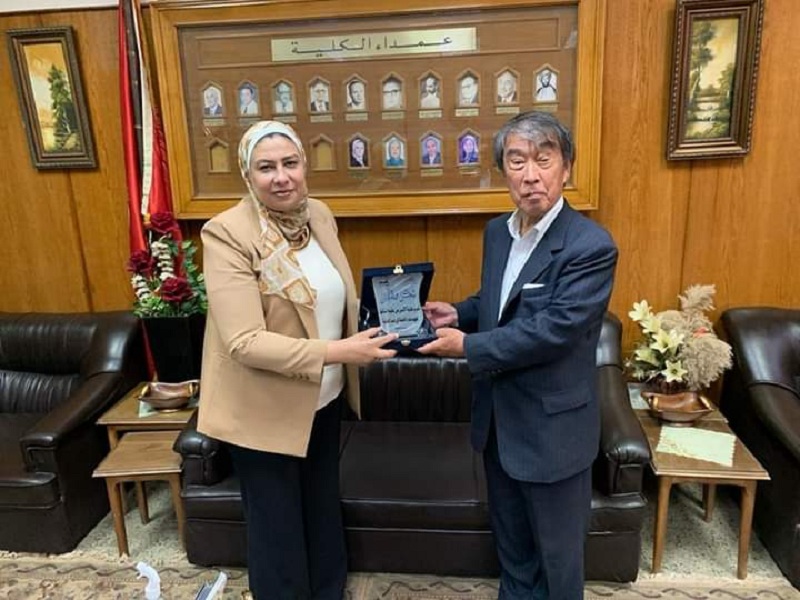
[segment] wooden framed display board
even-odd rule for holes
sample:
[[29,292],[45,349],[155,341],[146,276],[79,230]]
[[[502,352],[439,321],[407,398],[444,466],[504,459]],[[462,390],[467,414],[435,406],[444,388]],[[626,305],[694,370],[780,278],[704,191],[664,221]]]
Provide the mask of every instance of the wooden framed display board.
[[258,119],[275,119],[291,124],[302,137],[309,160],[308,183],[311,195],[327,202],[337,216],[377,216],[502,212],[509,207],[508,193],[493,158],[493,134],[512,115],[534,109],[552,111],[573,130],[577,151],[573,173],[564,193],[576,209],[586,210],[598,207],[602,66],[606,0],[404,0],[398,3],[357,0],[283,0],[236,2],[169,0],[151,4],[159,81],[176,209],[181,218],[207,218],[230,206],[246,192],[238,168],[237,149],[242,133]]

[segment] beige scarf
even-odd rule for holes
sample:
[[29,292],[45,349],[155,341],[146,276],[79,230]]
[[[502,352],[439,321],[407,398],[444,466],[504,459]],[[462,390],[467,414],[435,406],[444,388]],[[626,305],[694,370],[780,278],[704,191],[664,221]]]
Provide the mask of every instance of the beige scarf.
[[294,130],[286,124],[276,121],[261,121],[251,126],[245,133],[239,145],[239,164],[241,173],[258,213],[261,230],[260,245],[262,259],[259,286],[262,293],[278,295],[298,304],[314,308],[316,301],[316,291],[311,287],[298,262],[295,252],[306,247],[310,241],[309,214],[307,198],[294,211],[288,212],[274,211],[263,205],[258,199],[249,181],[249,166],[253,150],[260,140],[270,135],[277,134],[284,136],[294,143],[305,165],[306,157],[301,141]]

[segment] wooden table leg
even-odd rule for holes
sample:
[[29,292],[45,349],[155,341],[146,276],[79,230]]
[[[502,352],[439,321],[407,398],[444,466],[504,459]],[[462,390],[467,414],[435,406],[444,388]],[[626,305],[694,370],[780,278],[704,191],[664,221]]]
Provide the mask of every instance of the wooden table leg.
[[181,490],[180,481],[180,474],[174,474],[169,477],[169,482],[173,503],[175,509],[178,528],[178,533],[181,544],[185,549],[184,528],[185,517],[181,498],[180,494]]
[[657,512],[655,523],[653,545],[652,572],[656,573],[660,572],[665,540],[669,503],[669,498],[673,480],[669,477],[663,476],[658,478],[658,489]]
[[142,524],[146,524],[149,523],[149,509],[145,487],[145,483],[142,481],[135,481],[134,483],[139,511]]
[[[116,427],[112,426],[107,426],[107,434],[109,442],[110,450],[111,452],[118,446],[119,442],[120,436],[119,432]],[[123,515],[127,513],[127,506],[126,497],[124,491],[124,483],[122,483],[123,489],[121,496],[121,509]]]
[[712,517],[715,503],[716,491],[716,484],[709,484],[711,483],[703,485],[703,503],[705,511],[704,518],[705,522],[710,522]]
[[119,440],[119,433],[115,427],[109,426],[107,429],[107,434],[109,442],[110,450],[112,450],[118,446]]
[[129,554],[128,544],[121,498],[119,486],[120,482],[113,478],[106,478],[106,484],[114,523],[114,527],[118,544],[118,548],[120,555]]
[[747,576],[747,568],[752,522],[756,491],[757,481],[747,481],[742,487],[741,507],[739,541],[737,575],[738,579],[745,579]]

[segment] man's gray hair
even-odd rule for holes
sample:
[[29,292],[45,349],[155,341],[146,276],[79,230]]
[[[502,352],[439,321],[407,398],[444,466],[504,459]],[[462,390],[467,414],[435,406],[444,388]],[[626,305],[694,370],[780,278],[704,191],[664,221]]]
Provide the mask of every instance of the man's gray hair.
[[574,146],[570,130],[550,113],[538,111],[529,111],[515,116],[504,124],[495,136],[493,149],[495,163],[500,171],[504,173],[504,155],[506,143],[510,135],[516,135],[530,141],[539,149],[547,147],[560,149],[564,165],[571,166],[574,160]]

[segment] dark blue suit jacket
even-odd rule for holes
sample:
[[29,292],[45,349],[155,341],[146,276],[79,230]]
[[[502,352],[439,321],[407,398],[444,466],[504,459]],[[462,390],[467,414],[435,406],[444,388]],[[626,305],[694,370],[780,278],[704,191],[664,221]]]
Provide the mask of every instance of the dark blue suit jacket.
[[505,471],[515,479],[534,482],[555,482],[569,477],[589,467],[597,455],[599,440],[599,414],[596,389],[596,351],[602,320],[610,298],[618,249],[606,230],[565,204],[522,269],[499,319],[502,278],[512,241],[506,224],[508,214],[489,221],[485,230],[480,292],[457,305],[460,328],[470,334],[465,337],[465,354],[473,377],[472,444],[478,452],[484,450],[494,412],[501,463]]

